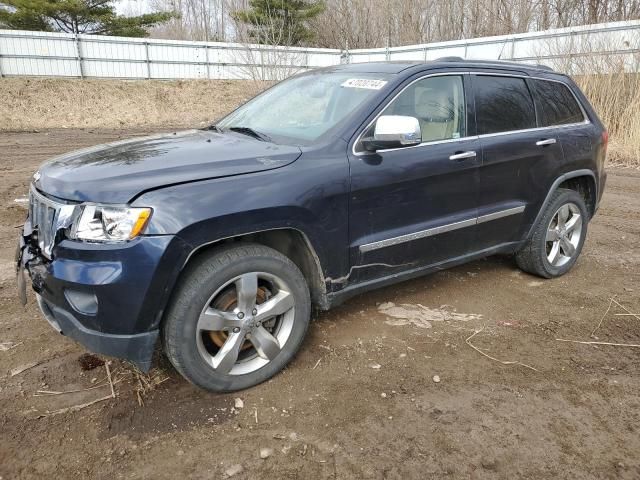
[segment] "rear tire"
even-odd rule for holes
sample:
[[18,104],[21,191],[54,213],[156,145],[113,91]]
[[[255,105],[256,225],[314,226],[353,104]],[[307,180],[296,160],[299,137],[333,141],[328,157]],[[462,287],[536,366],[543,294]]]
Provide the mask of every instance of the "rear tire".
[[228,392],[249,388],[267,380],[280,371],[292,360],[301,345],[309,325],[311,304],[308,288],[304,276],[291,260],[271,248],[254,244],[235,245],[201,255],[184,273],[164,320],[162,331],[164,351],[176,370],[193,384],[212,392]]
[[516,253],[516,263],[523,271],[545,278],[553,278],[561,276],[570,270],[578,259],[585,241],[589,216],[582,196],[577,191],[566,189],[558,189],[552,196],[537,224],[534,227],[533,233],[521,250]]

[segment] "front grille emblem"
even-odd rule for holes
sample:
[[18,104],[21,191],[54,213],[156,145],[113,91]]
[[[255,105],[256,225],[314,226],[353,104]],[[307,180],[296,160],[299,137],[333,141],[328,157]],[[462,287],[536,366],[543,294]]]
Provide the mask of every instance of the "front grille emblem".
[[36,182],[41,178],[41,175],[39,171],[36,171],[33,175],[33,181]]

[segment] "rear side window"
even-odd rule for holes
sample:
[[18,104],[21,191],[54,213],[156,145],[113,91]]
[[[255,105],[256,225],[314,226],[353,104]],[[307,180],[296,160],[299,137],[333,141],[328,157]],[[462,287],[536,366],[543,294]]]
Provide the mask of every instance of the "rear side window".
[[567,86],[562,83],[542,80],[532,80],[532,83],[538,105],[541,126],[551,126],[583,122],[584,116],[574,96],[569,90]]
[[474,85],[477,127],[479,135],[532,128],[536,127],[534,103],[524,78],[476,75],[474,79]]

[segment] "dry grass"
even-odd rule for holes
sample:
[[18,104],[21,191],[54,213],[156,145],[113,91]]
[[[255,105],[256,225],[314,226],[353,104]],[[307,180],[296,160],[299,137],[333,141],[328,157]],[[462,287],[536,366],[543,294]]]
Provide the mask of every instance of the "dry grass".
[[608,151],[608,160],[609,164],[640,168],[640,73],[626,73],[622,71],[618,73],[576,76],[575,79],[591,102],[609,132],[610,140]]
[[[620,46],[610,39],[590,38],[578,43],[572,42],[568,45],[563,42],[551,42],[543,53],[560,55],[551,63],[556,70],[572,75],[592,104],[609,133],[608,164],[640,168],[640,54],[636,52],[625,55],[613,55],[589,54],[591,52],[615,51]],[[640,40],[640,36],[636,35],[630,42],[637,44]],[[586,55],[571,55],[577,51],[582,51]]]
[[6,78],[0,81],[0,130],[15,130],[57,128],[111,128],[161,126],[196,126],[202,123],[214,121],[254,95],[260,89],[253,81],[145,81],[52,79]]

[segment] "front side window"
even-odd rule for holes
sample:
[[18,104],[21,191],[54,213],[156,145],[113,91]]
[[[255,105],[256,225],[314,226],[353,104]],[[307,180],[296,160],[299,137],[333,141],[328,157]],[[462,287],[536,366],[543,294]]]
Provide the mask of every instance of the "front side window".
[[538,104],[541,126],[555,126],[582,122],[585,120],[582,111],[575,98],[566,85],[556,82],[541,80],[531,80]]
[[390,79],[390,75],[377,73],[343,72],[330,72],[322,71],[294,77],[284,81],[251,100],[218,122],[215,126],[221,129],[248,128],[268,136],[278,143],[310,144],[344,120],[359,107],[378,93]]
[[477,129],[479,135],[527,129],[536,128],[536,120],[533,100],[524,79],[515,77],[476,75],[474,79],[474,86]]
[[465,106],[462,76],[444,76],[430,77],[419,80],[410,85],[387,106],[382,115],[398,115],[414,117],[418,119],[422,135],[422,142],[427,142],[460,138],[465,136]]

